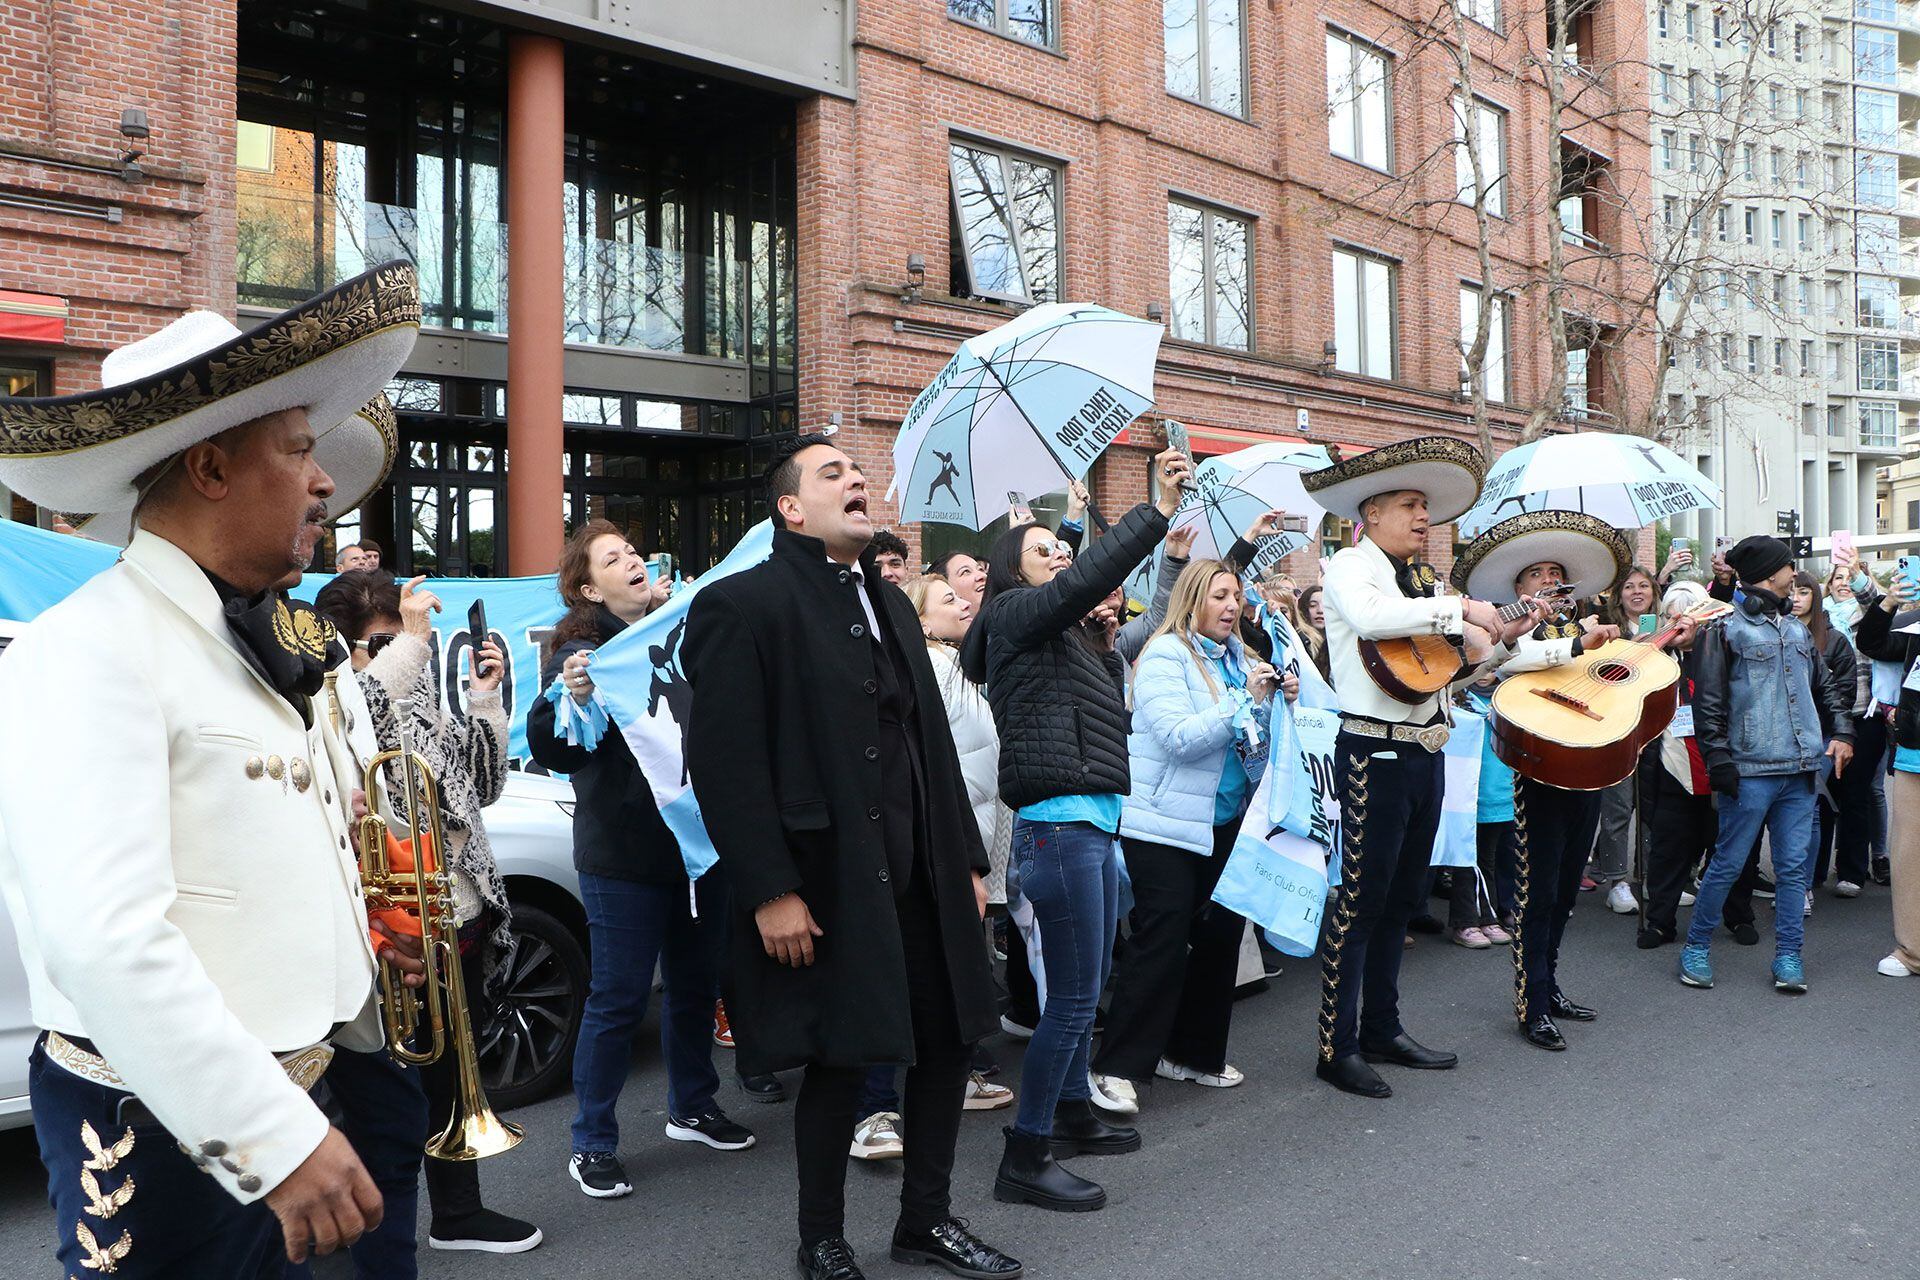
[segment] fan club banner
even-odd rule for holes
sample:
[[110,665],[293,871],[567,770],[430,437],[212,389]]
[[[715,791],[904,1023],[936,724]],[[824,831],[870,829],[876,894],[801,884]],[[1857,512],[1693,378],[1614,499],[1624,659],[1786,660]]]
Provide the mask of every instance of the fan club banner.
[[[464,716],[465,679],[474,642],[464,625],[472,602],[484,600],[489,629],[507,661],[501,696],[510,720],[509,753],[516,767],[541,772],[527,752],[526,711],[540,692],[540,647],[564,613],[554,576],[523,578],[429,578],[422,586],[441,600],[445,610],[436,617],[433,664],[436,684],[451,715]],[[58,534],[18,522],[0,520],[0,620],[27,623],[119,560],[119,549],[78,536]],[[334,575],[310,573],[291,594],[308,602]]]
[[680,655],[692,600],[709,584],[764,562],[772,552],[772,526],[764,521],[750,530],[719,564],[596,651],[590,664],[595,686],[606,703],[612,725],[620,731],[648,781],[662,817],[677,840],[689,876],[696,880],[717,862],[717,855],[707,832],[686,769],[686,739],[691,690]]

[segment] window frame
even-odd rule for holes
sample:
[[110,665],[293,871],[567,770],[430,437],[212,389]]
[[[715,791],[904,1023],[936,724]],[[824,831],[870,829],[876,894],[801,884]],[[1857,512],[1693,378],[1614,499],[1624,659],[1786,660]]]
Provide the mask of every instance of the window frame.
[[1329,261],[1330,279],[1333,271],[1333,258],[1344,255],[1355,259],[1357,295],[1355,299],[1356,326],[1359,337],[1360,363],[1364,365],[1368,346],[1364,278],[1360,268],[1370,262],[1384,266],[1387,273],[1388,372],[1384,374],[1341,366],[1337,340],[1338,280],[1331,280],[1334,304],[1336,345],[1333,366],[1336,372],[1349,376],[1392,382],[1399,381],[1401,366],[1399,336],[1400,300],[1399,277],[1402,263],[1390,255],[1382,254],[1348,242],[1336,240],[1331,245]]
[[[1383,96],[1382,117],[1385,132],[1383,161],[1379,164],[1335,149],[1331,138],[1335,105],[1330,92],[1327,105],[1329,129],[1328,151],[1332,156],[1374,171],[1391,175],[1395,173],[1396,147],[1395,110],[1396,106],[1393,79],[1396,56],[1391,50],[1346,29],[1330,25],[1324,29],[1326,40],[1337,40],[1349,47],[1349,84],[1358,83],[1354,76],[1354,56],[1363,53],[1374,55],[1382,61],[1381,90]],[[1355,124],[1354,141],[1358,141],[1360,131],[1359,96],[1351,96],[1346,100]]]
[[948,20],[969,28],[998,36],[1026,47],[1061,54],[1060,33],[1060,0],[1040,0],[1046,6],[1049,40],[1045,43],[1036,43],[1012,32],[1007,28],[1009,0],[992,0],[995,14],[992,24],[982,23],[954,13],[949,6],[943,5]]
[[[1257,239],[1254,229],[1258,220],[1251,215],[1169,191],[1167,195],[1168,236],[1170,242],[1172,208],[1176,206],[1201,216],[1200,231],[1204,337],[1194,338],[1173,333],[1174,311],[1172,300],[1171,261],[1168,265],[1169,300],[1167,320],[1169,335],[1181,341],[1193,342],[1225,351],[1253,352],[1256,348],[1256,308],[1254,294],[1257,278],[1255,260]],[[1246,340],[1244,346],[1233,346],[1217,342],[1217,275],[1212,224],[1219,217],[1238,223],[1244,228],[1246,249]]]
[[[1509,182],[1509,109],[1496,101],[1477,94],[1471,96],[1475,124],[1479,123],[1481,111],[1490,112],[1494,119],[1495,165],[1492,180],[1482,192],[1473,192],[1469,199],[1472,175],[1466,149],[1466,120],[1460,109],[1461,101],[1468,96],[1457,85],[1451,103],[1455,130],[1453,144],[1456,149],[1456,201],[1470,208],[1484,207],[1489,214],[1504,221],[1507,216],[1506,188]],[[1464,163],[1467,170],[1463,182],[1461,168]]]
[[[1060,301],[1066,294],[1065,212],[1064,183],[1066,163],[1058,159],[952,130],[947,135],[947,175],[949,179],[949,209],[958,231],[971,297],[1023,306],[1037,305],[1040,301]],[[1009,194],[1013,190],[1011,163],[1015,158],[1048,170],[1053,174],[1053,187],[1057,296],[1041,300],[1033,297],[1026,255],[1018,239],[1018,227],[1009,224],[1010,246],[1027,296],[1018,296],[978,288],[979,274],[975,266],[973,245],[968,241],[956,183],[953,176],[953,148],[958,145],[991,155],[1001,162],[1002,180]]]
[[[1490,365],[1494,341],[1499,343],[1499,386],[1495,388],[1484,366],[1481,372],[1482,380],[1487,383],[1485,398],[1490,403],[1505,405],[1509,403],[1511,394],[1511,337],[1512,295],[1498,290],[1490,290],[1475,282],[1463,280],[1459,284],[1461,303],[1459,345],[1461,356],[1461,386],[1468,388],[1466,356],[1471,344],[1471,337],[1467,331],[1466,298],[1474,297],[1476,308],[1487,305],[1490,299],[1496,311],[1494,321],[1490,327],[1488,361]],[[1476,309],[1475,328],[1478,323],[1478,313]],[[1467,388],[1462,394],[1472,394]]]
[[1198,80],[1203,96],[1191,97],[1166,86],[1165,12],[1163,6],[1162,21],[1163,49],[1163,87],[1169,97],[1204,108],[1235,120],[1251,121],[1250,34],[1248,28],[1249,0],[1231,0],[1239,6],[1239,52],[1241,109],[1236,111],[1209,101],[1205,95],[1211,88],[1211,70],[1212,25],[1208,11],[1209,0],[1193,0],[1196,18]]

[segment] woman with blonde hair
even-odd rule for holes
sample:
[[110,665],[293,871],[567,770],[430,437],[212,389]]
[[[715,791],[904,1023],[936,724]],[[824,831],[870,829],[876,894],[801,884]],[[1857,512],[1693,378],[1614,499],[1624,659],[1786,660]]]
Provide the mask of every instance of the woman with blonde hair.
[[1265,704],[1277,687],[1292,697],[1298,682],[1246,653],[1237,633],[1243,602],[1238,574],[1222,560],[1190,562],[1174,585],[1166,619],[1144,648],[1136,671],[1129,751],[1133,785],[1121,811],[1122,846],[1135,897],[1132,939],[1115,979],[1111,1009],[1094,1071],[1100,1093],[1137,1106],[1136,1082],[1162,1078],[1230,1088],[1244,1078],[1225,1058],[1244,919],[1210,899],[1254,787],[1266,764]]

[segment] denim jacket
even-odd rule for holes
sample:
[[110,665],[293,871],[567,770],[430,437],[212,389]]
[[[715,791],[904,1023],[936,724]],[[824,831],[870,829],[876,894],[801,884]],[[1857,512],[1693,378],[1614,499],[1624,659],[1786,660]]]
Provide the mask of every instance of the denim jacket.
[[1694,705],[1698,742],[1708,769],[1731,761],[1743,777],[1817,771],[1821,766],[1828,735],[1822,731],[1823,711],[1832,727],[1831,738],[1852,742],[1852,672],[1847,672],[1845,689],[1815,647],[1809,631],[1800,621],[1760,611],[1752,598],[1701,638]]

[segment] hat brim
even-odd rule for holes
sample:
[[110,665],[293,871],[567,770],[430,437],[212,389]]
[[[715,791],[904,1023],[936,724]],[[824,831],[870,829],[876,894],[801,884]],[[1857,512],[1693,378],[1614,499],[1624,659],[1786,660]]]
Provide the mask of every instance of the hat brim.
[[[0,398],[0,484],[44,507],[63,512],[130,513],[138,497],[135,481],[151,467],[222,431],[286,409],[305,408],[321,439],[333,435],[376,400],[410,354],[419,330],[420,310],[415,272],[407,262],[377,267],[180,365],[131,383],[75,395],[37,399]],[[331,451],[348,474],[361,458],[369,465],[377,447],[388,466],[393,454],[381,447],[376,428],[369,437],[352,427]],[[335,476],[340,493],[350,488]]]
[[[397,416],[391,402],[383,394],[331,429],[320,433],[315,442],[315,461],[334,480],[334,493],[327,503],[331,517],[336,520],[364,504],[389,474],[398,450]],[[74,523],[77,532],[91,539],[124,547],[132,539],[134,507],[127,506],[91,515]]]
[[1364,504],[1381,494],[1410,490],[1420,491],[1427,499],[1430,524],[1448,524],[1470,509],[1477,499],[1485,476],[1486,462],[1475,447],[1449,437],[1423,437],[1389,445],[1301,476],[1302,486],[1328,513],[1359,522]]
[[1515,580],[1527,567],[1547,561],[1560,565],[1575,598],[1586,598],[1607,590],[1631,566],[1630,550],[1621,531],[1594,517],[1577,512],[1543,511],[1508,518],[1476,538],[1456,561],[1450,581],[1467,596],[1502,604],[1518,599]]

